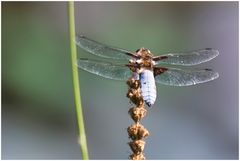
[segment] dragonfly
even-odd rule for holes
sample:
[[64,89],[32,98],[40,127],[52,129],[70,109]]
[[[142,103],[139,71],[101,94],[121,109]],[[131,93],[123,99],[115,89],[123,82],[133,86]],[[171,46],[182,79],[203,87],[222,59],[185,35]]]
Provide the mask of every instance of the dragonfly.
[[[150,107],[155,103],[157,95],[156,88],[156,83],[173,86],[188,86],[206,82],[211,81],[219,77],[218,73],[210,69],[201,69],[183,68],[183,66],[192,66],[200,64],[211,60],[220,54],[217,50],[210,48],[201,49],[183,53],[169,53],[161,55],[154,56],[150,51],[150,50],[143,47],[139,49],[134,52],[127,50],[111,46],[106,45],[86,37],[82,35],[77,35],[75,41],[77,45],[86,51],[96,56],[101,59],[96,60],[85,58],[79,58],[77,64],[79,68],[86,71],[102,77],[111,79],[116,80],[128,80],[129,78],[133,78],[140,81],[141,91],[145,104]],[[176,67],[167,67],[168,65],[175,66],[182,66],[182,68]]]

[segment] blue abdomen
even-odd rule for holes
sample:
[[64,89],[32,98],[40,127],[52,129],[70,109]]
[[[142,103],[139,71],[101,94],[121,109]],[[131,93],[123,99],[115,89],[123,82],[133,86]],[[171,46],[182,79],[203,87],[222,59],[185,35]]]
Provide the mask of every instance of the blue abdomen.
[[152,71],[150,70],[145,70],[141,73],[140,74],[141,90],[143,98],[145,102],[149,107],[153,105],[156,99],[156,88],[154,76]]

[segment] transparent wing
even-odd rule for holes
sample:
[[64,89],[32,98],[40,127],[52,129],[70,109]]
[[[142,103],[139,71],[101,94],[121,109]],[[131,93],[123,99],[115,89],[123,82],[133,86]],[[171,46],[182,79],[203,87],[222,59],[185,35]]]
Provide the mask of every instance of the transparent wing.
[[174,68],[163,68],[159,67],[158,69],[157,66],[154,70],[154,73],[159,73],[155,78],[156,82],[161,84],[175,86],[188,86],[206,82],[213,80],[219,77],[219,74],[209,69],[195,70],[186,70]]
[[85,50],[95,55],[105,58],[120,59],[120,60],[123,59],[125,60],[131,58],[131,57],[135,57],[135,55],[131,53],[132,52],[126,50],[113,47],[108,46],[98,42],[90,39],[86,37],[81,35],[77,35],[76,38],[76,44]]
[[219,54],[218,50],[216,50],[209,48],[205,48],[207,49],[203,49],[189,52],[185,53],[171,53],[159,56],[154,57],[153,60],[156,61],[156,64],[166,64],[181,65],[188,66],[200,64],[208,61],[214,58],[219,55]]
[[109,63],[97,61],[86,59],[78,59],[77,66],[78,64],[78,68],[82,69],[89,72],[106,78],[117,80],[126,80],[132,76],[132,73],[128,67],[123,65],[114,65],[111,63]]

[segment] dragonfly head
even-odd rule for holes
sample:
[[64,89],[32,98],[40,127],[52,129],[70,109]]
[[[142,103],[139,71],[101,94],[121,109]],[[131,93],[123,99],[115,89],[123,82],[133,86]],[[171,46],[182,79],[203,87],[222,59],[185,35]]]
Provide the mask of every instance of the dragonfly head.
[[146,49],[143,47],[137,50],[136,51],[137,55],[138,55],[143,58],[148,57],[152,57],[153,56],[150,51],[149,49]]

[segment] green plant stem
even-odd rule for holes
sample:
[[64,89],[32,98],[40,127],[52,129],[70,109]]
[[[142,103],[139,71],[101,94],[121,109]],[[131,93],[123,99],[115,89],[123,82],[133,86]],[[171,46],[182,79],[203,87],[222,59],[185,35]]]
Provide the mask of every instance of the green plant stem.
[[78,69],[76,64],[77,60],[77,52],[75,42],[75,31],[74,12],[74,3],[73,1],[69,1],[68,3],[68,7],[69,25],[70,40],[71,56],[72,65],[73,81],[74,93],[75,101],[75,105],[77,117],[77,121],[79,130],[79,143],[81,148],[82,154],[82,159],[84,160],[88,160],[88,152],[87,143],[84,125],[83,113],[81,103],[80,87],[78,73]]

